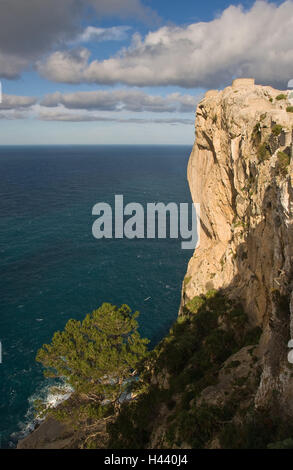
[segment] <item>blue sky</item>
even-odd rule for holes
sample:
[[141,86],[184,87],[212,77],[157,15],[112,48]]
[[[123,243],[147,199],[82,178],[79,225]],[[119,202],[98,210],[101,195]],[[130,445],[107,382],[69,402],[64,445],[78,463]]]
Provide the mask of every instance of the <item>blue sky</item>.
[[220,0],[210,2],[153,0],[33,0],[10,0],[0,5],[0,78],[3,90],[3,98],[0,107],[0,144],[190,144],[194,141],[194,116],[196,105],[207,89],[227,87],[236,76],[254,76],[259,83],[284,89],[289,79],[293,77],[293,49],[292,45],[293,1],[249,1],[235,2]]

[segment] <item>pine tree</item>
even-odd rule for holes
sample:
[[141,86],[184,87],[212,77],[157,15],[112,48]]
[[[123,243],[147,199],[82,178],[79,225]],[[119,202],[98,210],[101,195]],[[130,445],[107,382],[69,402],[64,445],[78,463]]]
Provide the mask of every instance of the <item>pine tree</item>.
[[84,321],[69,320],[62,332],[58,331],[54,334],[51,344],[46,344],[38,351],[36,360],[45,366],[45,377],[61,377],[66,379],[76,392],[89,400],[100,403],[105,400],[109,403],[116,405],[121,395],[126,389],[135,374],[135,370],[140,361],[146,356],[148,340],[140,337],[137,320],[138,312],[133,313],[127,305],[122,305],[120,308],[105,302],[101,307],[85,317]]

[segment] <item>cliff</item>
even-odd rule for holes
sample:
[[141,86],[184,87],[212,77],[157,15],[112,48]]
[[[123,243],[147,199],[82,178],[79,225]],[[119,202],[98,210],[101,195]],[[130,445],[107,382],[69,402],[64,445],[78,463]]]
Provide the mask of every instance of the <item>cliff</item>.
[[288,100],[288,94],[269,87],[256,86],[253,80],[238,80],[221,92],[209,91],[198,107],[196,118],[196,140],[188,166],[188,177],[193,201],[201,203],[201,244],[190,261],[183,289],[182,305],[186,305],[193,297],[210,289],[224,288],[229,297],[240,299],[252,325],[260,326],[263,331],[260,343],[263,366],[260,385],[255,396],[255,406],[263,406],[272,400],[272,393],[277,393],[284,412],[293,415],[293,391],[292,368],[288,363],[288,342],[293,336],[293,243],[292,210],[293,198],[292,183],[293,173],[292,144],[293,110]]
[[[293,175],[292,142],[293,109],[289,94],[269,87],[255,85],[254,79],[238,79],[222,91],[210,90],[198,106],[196,114],[196,138],[188,166],[188,179],[194,203],[201,203],[200,243],[189,263],[182,289],[182,299],[178,320],[154,352],[144,380],[150,384],[135,404],[128,404],[111,429],[112,447],[183,448],[293,448],[293,365],[288,362],[288,342],[293,336],[293,280],[292,179]],[[145,419],[146,408],[150,411]]]
[[[124,404],[119,412],[103,428],[103,441],[91,441],[91,447],[124,448],[293,448],[293,365],[288,362],[288,342],[293,336],[293,268],[292,187],[293,169],[292,146],[293,109],[288,93],[255,84],[253,79],[239,79],[222,91],[211,90],[198,105],[196,116],[196,139],[188,164],[188,178],[193,200],[201,205],[200,243],[189,263],[182,289],[182,298],[179,315],[169,334],[153,351],[142,369],[135,400]],[[86,447],[86,434],[68,442],[68,432],[63,428],[59,438],[62,447]],[[48,447],[48,442],[40,441],[44,435],[44,428],[39,430],[40,438],[34,432],[20,447]]]

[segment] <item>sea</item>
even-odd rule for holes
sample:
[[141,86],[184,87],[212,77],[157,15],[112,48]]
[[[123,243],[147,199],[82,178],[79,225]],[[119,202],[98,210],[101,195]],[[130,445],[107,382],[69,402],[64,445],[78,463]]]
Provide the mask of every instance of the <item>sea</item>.
[[12,447],[33,428],[35,422],[33,404],[36,398],[55,404],[61,398],[52,394],[51,384],[43,377],[42,368],[34,359],[39,348],[50,341],[55,331],[63,329],[67,321],[72,318],[81,320],[105,301],[117,305],[126,304],[140,312],[139,322],[141,335],[150,339],[152,347],[164,337],[177,316],[180,302],[181,286],[192,251],[181,249],[181,239],[94,239],[92,232],[92,226],[97,217],[92,215],[94,205],[103,201],[114,206],[115,195],[123,195],[125,203],[136,202],[146,207],[146,203],[161,202],[192,203],[186,175],[191,146],[139,146],[0,146],[0,347],[0,448]]

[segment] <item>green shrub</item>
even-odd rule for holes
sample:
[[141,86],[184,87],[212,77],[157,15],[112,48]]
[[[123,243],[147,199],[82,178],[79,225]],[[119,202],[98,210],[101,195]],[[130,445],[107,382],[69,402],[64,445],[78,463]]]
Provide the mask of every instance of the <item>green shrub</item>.
[[277,124],[273,126],[272,130],[272,134],[275,136],[279,136],[281,133],[283,129],[283,127],[281,125]]
[[[246,415],[242,424],[227,423],[220,432],[220,439],[221,447],[225,449],[258,449],[291,448],[289,446],[293,444],[292,439],[288,439],[288,435],[292,434],[292,425],[270,415],[269,410],[264,411],[255,411]],[[273,440],[277,438],[280,442],[273,444],[271,444]],[[281,447],[283,445],[288,445],[288,447]],[[280,447],[274,447],[279,445]]]
[[285,177],[288,173],[288,167],[290,163],[290,156],[285,153],[280,151],[277,155],[277,160],[276,169],[278,174]]
[[288,106],[286,109],[287,112],[293,113],[293,106]]
[[293,449],[293,440],[292,438],[288,438],[283,441],[281,441],[269,444],[267,447],[269,449]]
[[239,329],[244,327],[248,320],[247,314],[244,311],[241,305],[239,304],[235,305],[232,309],[227,315],[229,322],[234,329]]
[[241,366],[241,362],[237,360],[235,361],[231,361],[226,367],[226,369],[230,370],[229,369],[237,368],[240,364]]
[[259,146],[257,151],[257,155],[259,162],[263,162],[267,160],[271,157],[270,149],[267,143],[264,143]]
[[192,399],[193,401],[194,396],[194,392],[192,391],[188,391],[184,393],[181,400],[181,408],[185,410],[188,410],[190,407],[190,403]]
[[260,338],[262,334],[262,329],[259,327],[252,328],[254,329],[249,330],[245,336],[245,344],[246,346],[255,345],[259,343]]
[[216,329],[208,336],[205,342],[205,348],[207,353],[210,357],[212,362],[223,363],[232,353],[237,351],[237,344],[235,340],[233,332],[228,332],[218,329]]
[[259,144],[261,140],[261,126],[259,122],[254,126],[254,128],[252,132],[252,140],[255,145]]
[[[218,294],[219,297],[219,294],[217,290],[213,289],[209,290],[205,295],[205,298],[208,299],[216,298]],[[222,299],[224,298],[222,297],[221,297]]]
[[280,101],[281,100],[286,100],[287,99],[287,95],[283,94],[279,94],[276,98],[276,100]]
[[[65,378],[77,394],[81,395],[98,403],[105,399],[116,405],[121,395],[125,390],[127,381],[131,379],[134,371],[140,362],[146,357],[148,340],[140,338],[137,319],[139,312],[134,312],[126,305],[118,307],[105,302],[101,307],[85,317],[83,321],[69,320],[62,332],[55,332],[51,344],[46,344],[38,351],[36,360],[44,366],[44,372],[47,377],[58,378]],[[104,380],[109,376],[112,380]]]
[[205,303],[205,299],[204,298],[200,296],[196,296],[190,301],[186,304],[186,307],[191,313],[196,314],[200,308]]
[[[176,422],[176,433],[180,438],[181,442],[189,442],[193,449],[200,449],[204,448],[206,444],[221,427],[221,422],[226,419],[225,412],[222,408],[215,406],[210,406],[204,403],[200,406],[195,408],[189,413],[186,411],[182,411],[178,416]],[[173,433],[173,439],[175,437]]]

